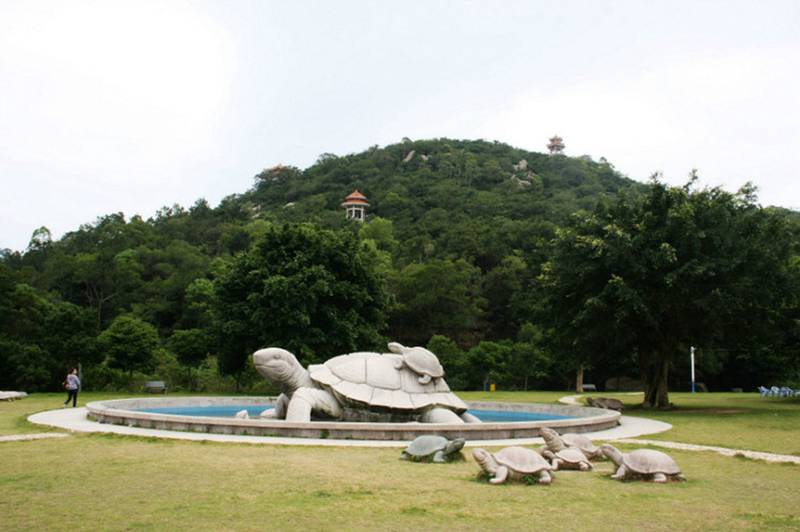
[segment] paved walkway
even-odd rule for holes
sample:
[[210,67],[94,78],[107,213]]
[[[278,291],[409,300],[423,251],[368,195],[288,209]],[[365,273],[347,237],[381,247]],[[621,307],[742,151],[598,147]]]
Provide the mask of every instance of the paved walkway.
[[[98,423],[87,418],[85,407],[53,410],[32,415],[27,419],[33,423],[79,432],[115,433],[124,435],[184,440],[260,444],[316,446],[378,447],[405,447],[408,442],[396,441],[372,441],[290,438],[232,435],[197,433],[150,429]],[[792,463],[800,465],[800,457],[763,452],[647,439],[633,439],[638,436],[663,432],[673,428],[670,424],[659,421],[622,415],[619,427],[585,434],[593,440],[613,441],[625,444],[657,446],[663,448],[693,451],[715,452],[725,456],[743,456],[751,459],[777,463]],[[487,440],[467,442],[467,446],[539,445],[544,443],[541,438],[506,440]],[[69,435],[61,433],[44,433],[0,437],[0,441],[17,441],[44,438],[64,437]],[[563,397],[561,402],[567,404],[577,404],[562,401],[565,399],[573,399],[580,396]]]
[[[573,406],[587,406],[582,402],[578,400],[582,397],[593,395],[588,393],[580,394],[572,395],[561,397],[558,401],[563,404]],[[618,393],[614,392],[613,395],[641,395],[643,392],[634,392]]]
[[631,439],[623,438],[615,441],[621,443],[656,446],[664,448],[693,451],[703,451],[714,452],[729,457],[742,456],[751,459],[777,463],[792,463],[800,465],[800,457],[791,455],[786,455],[757,451],[725,448],[721,447],[691,444],[677,442],[643,439]]
[[[54,410],[38,413],[27,418],[33,423],[79,432],[95,432],[112,433],[135,436],[189,440],[265,444],[331,446],[390,447],[405,447],[408,442],[398,441],[348,440],[291,438],[196,433],[142,428],[98,423],[87,418],[85,407]],[[595,440],[607,440],[623,438],[629,438],[666,431],[672,427],[669,423],[627,416],[621,416],[619,426],[611,429],[585,434]],[[542,438],[528,438],[507,440],[484,440],[468,442],[466,446],[493,446],[543,444]]]
[[26,434],[12,435],[0,436],[0,442],[5,442],[24,441],[33,440],[43,439],[62,438],[71,436],[65,433],[36,433],[34,434]]

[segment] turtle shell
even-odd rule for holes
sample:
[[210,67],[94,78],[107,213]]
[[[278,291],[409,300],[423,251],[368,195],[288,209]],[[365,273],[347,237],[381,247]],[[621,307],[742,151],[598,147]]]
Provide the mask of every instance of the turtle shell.
[[429,375],[433,378],[440,378],[444,376],[444,369],[435,354],[426,349],[418,347],[406,348],[402,354],[404,362],[415,372],[421,375]]
[[418,437],[407,446],[405,452],[411,455],[419,457],[425,457],[445,448],[450,441],[444,437],[432,435],[424,435]]
[[567,448],[562,450],[555,453],[556,457],[570,464],[578,464],[582,462],[586,462],[587,458],[582,451],[576,448]]
[[308,369],[311,379],[323,387],[332,391],[337,398],[348,403],[410,412],[426,410],[435,407],[447,408],[460,414],[467,410],[467,404],[451,392],[444,379],[433,379],[426,384],[419,383],[419,375],[404,365],[398,370],[402,356],[395,354],[383,354],[368,352],[359,352],[335,357],[319,365],[310,365]]
[[561,435],[563,442],[569,447],[575,447],[584,451],[594,454],[599,452],[599,448],[593,444],[589,438],[580,434],[569,433]]
[[503,449],[493,455],[498,464],[503,465],[521,474],[533,474],[543,470],[551,470],[552,466],[538,453],[530,449],[516,446],[512,446]]
[[680,474],[680,469],[676,462],[668,455],[659,451],[648,449],[639,449],[623,455],[623,463],[627,468],[635,473],[642,474],[650,474],[661,473],[669,475]]

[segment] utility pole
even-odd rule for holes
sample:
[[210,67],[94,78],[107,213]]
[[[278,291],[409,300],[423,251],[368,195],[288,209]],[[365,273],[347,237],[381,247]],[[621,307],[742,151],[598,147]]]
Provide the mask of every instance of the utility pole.
[[695,393],[696,389],[695,382],[695,347],[691,345],[690,350],[691,374],[691,393]]

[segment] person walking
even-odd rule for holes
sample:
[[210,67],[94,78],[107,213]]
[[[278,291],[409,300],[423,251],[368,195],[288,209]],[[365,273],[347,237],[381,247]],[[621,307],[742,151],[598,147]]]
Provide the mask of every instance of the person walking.
[[80,386],[80,380],[77,374],[77,368],[73,368],[68,374],[65,381],[65,387],[68,393],[67,399],[64,403],[64,406],[67,406],[72,399],[72,406],[76,408],[77,398],[78,393]]

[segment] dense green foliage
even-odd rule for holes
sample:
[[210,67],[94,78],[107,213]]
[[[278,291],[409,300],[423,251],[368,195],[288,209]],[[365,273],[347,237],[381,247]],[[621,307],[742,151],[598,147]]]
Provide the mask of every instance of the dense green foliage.
[[[759,363],[777,369],[776,376],[787,367],[793,324],[788,317],[797,311],[797,293],[792,290],[797,274],[790,269],[792,237],[784,218],[757,207],[749,187],[733,194],[717,189],[692,191],[690,185],[679,189],[653,181],[646,195],[622,195],[613,204],[599,206],[593,213],[577,215],[571,225],[558,233],[551,258],[543,267],[543,293],[547,296],[544,314],[552,326],[554,342],[583,365],[607,365],[626,359],[619,355],[635,352],[642,379],[646,384],[645,405],[668,407],[668,374],[674,358],[696,344],[711,353],[718,347],[738,352],[734,365]],[[770,349],[763,350],[765,340]]]
[[[796,212],[758,208],[750,190],[736,196],[718,190],[694,191],[634,182],[618,174],[608,162],[529,152],[494,142],[443,139],[401,143],[341,157],[325,153],[308,169],[280,166],[259,173],[251,190],[226,198],[214,208],[201,199],[188,209],[178,206],[161,209],[152,219],[111,214],[53,241],[47,228],[36,230],[26,251],[0,253],[0,386],[32,390],[56,387],[68,366],[79,363],[90,369],[85,385],[118,387],[125,378],[169,377],[172,388],[229,386],[230,380],[208,378],[219,371],[246,385],[254,375],[247,354],[264,345],[283,345],[308,363],[355,349],[379,349],[389,338],[410,345],[429,345],[442,359],[454,388],[480,388],[492,381],[505,388],[566,386],[581,366],[598,385],[611,376],[640,377],[660,365],[672,385],[685,385],[685,373],[672,356],[690,344],[699,346],[702,378],[712,386],[745,386],[797,379],[799,326],[798,293],[800,223]],[[364,225],[346,221],[340,203],[356,187],[370,200],[369,219]],[[154,327],[147,350],[127,353],[116,329],[121,318],[133,330]]]
[[388,298],[375,265],[375,257],[351,234],[319,229],[310,225],[285,225],[270,228],[249,250],[236,256],[226,270],[219,275],[216,284],[216,305],[220,360],[222,369],[230,373],[240,373],[246,369],[250,354],[263,346],[282,346],[294,352],[302,363],[323,362],[330,354],[381,348],[380,330],[384,327]]

